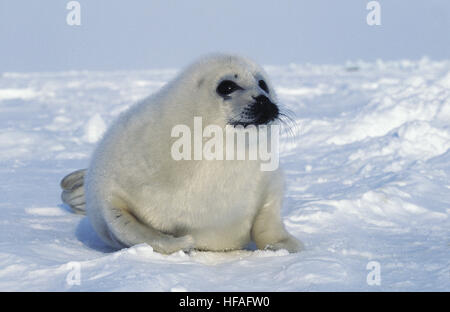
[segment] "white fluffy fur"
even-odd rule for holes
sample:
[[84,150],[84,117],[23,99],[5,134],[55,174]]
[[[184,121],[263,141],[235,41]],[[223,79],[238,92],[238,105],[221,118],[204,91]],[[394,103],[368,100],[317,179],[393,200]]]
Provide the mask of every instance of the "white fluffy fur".
[[[174,161],[170,154],[170,147],[176,138],[171,138],[171,127],[180,124],[192,125],[194,116],[203,116],[203,126],[210,124],[225,126],[230,117],[236,115],[246,102],[251,101],[251,96],[259,94],[258,80],[263,79],[269,84],[271,99],[275,101],[274,92],[264,71],[254,63],[246,59],[230,55],[215,55],[203,59],[189,67],[157,93],[145,99],[120,116],[107,132],[94,153],[85,180],[85,190],[87,214],[95,229],[104,241],[117,248],[142,243],[150,244],[157,252],[170,253],[180,250],[196,249],[217,251],[243,248],[252,239],[259,248],[286,249],[292,252],[300,250],[303,245],[286,231],[280,217],[280,211],[283,195],[283,179],[281,171],[262,172],[258,161]],[[238,100],[225,101],[215,92],[220,79],[236,75],[240,85],[245,88]]]

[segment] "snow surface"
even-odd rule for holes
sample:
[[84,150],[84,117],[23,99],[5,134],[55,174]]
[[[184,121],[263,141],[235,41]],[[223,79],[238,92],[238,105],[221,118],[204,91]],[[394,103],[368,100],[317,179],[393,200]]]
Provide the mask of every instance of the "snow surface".
[[[419,61],[378,62],[372,63],[355,62],[339,66],[315,65],[292,65],[281,67],[266,67],[278,92],[280,102],[295,114],[294,136],[284,136],[281,162],[287,175],[287,189],[283,215],[287,229],[306,244],[306,250],[298,253],[246,250],[223,253],[205,252],[177,253],[169,256],[156,253],[146,244],[113,252],[98,239],[86,218],[72,213],[61,203],[59,181],[65,174],[88,165],[89,155],[108,124],[136,101],[155,91],[176,74],[176,70],[162,70],[105,72],[3,73],[0,79],[0,224],[0,290],[95,291],[105,290],[136,291],[372,291],[385,290],[450,291],[450,61],[438,62],[423,59]],[[370,260],[380,263],[381,284],[370,286],[366,280]],[[74,268],[73,261],[80,264],[80,285],[69,285],[66,280]]]

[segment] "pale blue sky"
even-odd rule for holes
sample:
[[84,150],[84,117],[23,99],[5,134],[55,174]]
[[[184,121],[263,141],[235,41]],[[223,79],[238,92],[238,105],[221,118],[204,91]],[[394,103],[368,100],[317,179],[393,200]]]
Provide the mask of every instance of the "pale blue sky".
[[81,7],[81,26],[67,26],[66,21],[66,4],[70,1],[58,0],[27,1],[23,0],[0,0],[0,71],[49,71],[79,69],[97,70],[140,69],[183,66],[202,54],[215,51],[234,52],[249,56],[263,64],[314,63],[343,63],[348,60],[373,60],[380,58],[385,60],[416,59],[426,56],[437,60],[450,58],[450,0],[380,0],[382,26],[368,26],[366,20],[368,0],[307,0],[303,1],[233,0],[224,1],[208,0],[132,0],[79,0]]

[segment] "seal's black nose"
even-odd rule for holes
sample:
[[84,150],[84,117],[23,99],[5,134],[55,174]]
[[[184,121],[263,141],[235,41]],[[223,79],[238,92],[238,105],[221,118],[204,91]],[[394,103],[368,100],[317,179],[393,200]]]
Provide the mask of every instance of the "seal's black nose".
[[260,95],[252,98],[256,101],[252,107],[253,113],[256,119],[256,124],[264,124],[274,120],[279,116],[279,110],[276,104],[270,101],[268,97],[264,95]]
[[271,102],[269,98],[266,96],[262,94],[258,96],[252,96],[253,99],[257,102],[263,103],[264,102]]

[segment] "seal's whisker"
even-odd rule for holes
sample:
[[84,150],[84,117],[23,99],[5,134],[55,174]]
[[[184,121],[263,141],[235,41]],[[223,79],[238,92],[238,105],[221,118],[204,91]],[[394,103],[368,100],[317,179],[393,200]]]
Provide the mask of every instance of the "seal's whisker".
[[289,138],[294,141],[298,140],[297,139],[298,129],[298,125],[294,117],[290,115],[295,115],[291,110],[284,108],[282,108],[279,113],[278,120],[285,126],[284,129],[287,134],[288,138]]

